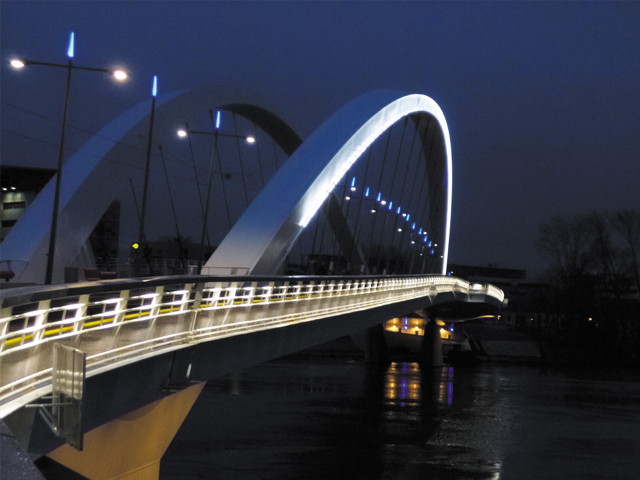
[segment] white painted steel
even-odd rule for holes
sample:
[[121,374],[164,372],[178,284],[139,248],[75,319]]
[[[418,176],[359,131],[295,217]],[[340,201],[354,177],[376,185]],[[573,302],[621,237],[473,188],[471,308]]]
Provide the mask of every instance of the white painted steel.
[[435,101],[426,95],[405,93],[388,90],[376,90],[357,98],[340,109],[326,121],[304,142],[271,179],[243,214],[206,263],[206,268],[214,269],[221,275],[241,274],[244,270],[251,274],[272,274],[278,270],[298,237],[336,185],[350,168],[374,141],[397,121],[409,115],[420,113],[431,115],[438,124],[444,145],[443,157],[428,160],[445,163],[446,202],[442,207],[445,212],[443,231],[442,265],[440,274],[445,274],[448,258],[452,192],[452,161],[450,137],[444,114]]
[[431,276],[374,277],[286,277],[275,278],[237,277],[227,278],[194,276],[164,277],[150,281],[116,281],[81,285],[77,288],[67,285],[56,287],[7,290],[2,292],[0,308],[0,418],[51,391],[51,364],[53,343],[59,342],[87,353],[87,377],[162,353],[221,338],[307,322],[419,298],[433,297],[441,292],[458,292],[483,298],[487,295],[500,302],[504,300],[503,291],[491,285],[473,286],[457,277]]

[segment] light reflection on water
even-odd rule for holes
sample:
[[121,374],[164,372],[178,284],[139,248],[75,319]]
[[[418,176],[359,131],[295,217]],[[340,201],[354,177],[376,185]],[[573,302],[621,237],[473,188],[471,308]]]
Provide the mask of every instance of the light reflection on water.
[[161,480],[200,478],[225,479],[420,479],[499,479],[592,478],[635,479],[640,467],[640,374],[614,377],[590,373],[549,372],[527,367],[486,365],[475,367],[450,366],[421,370],[417,363],[395,362],[385,368],[366,365],[357,360],[312,358],[283,360],[260,365],[209,383],[167,452],[161,466]]

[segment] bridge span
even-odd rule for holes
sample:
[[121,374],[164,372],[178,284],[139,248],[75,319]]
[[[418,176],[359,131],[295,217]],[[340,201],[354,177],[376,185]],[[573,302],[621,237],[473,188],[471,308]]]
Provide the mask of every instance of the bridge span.
[[52,394],[54,344],[66,345],[86,354],[86,378],[83,390],[83,430],[87,431],[193,384],[377,325],[392,317],[451,302],[474,302],[499,306],[504,298],[503,292],[494,286],[473,284],[457,278],[439,275],[406,275],[402,276],[335,277],[228,277],[180,276],[6,289],[0,293],[0,414],[33,457],[44,455],[65,442],[53,434],[32,408],[25,407]]

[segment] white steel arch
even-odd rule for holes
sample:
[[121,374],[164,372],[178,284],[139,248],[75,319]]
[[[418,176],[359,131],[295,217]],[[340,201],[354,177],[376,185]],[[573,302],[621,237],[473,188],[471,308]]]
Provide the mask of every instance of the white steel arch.
[[433,116],[437,121],[444,143],[444,157],[435,161],[446,161],[445,180],[446,196],[442,274],[446,274],[451,216],[452,184],[452,159],[449,132],[443,112],[434,100],[427,96],[419,94],[410,94],[389,90],[378,90],[361,96],[341,108],[318,128],[296,151],[270,181],[241,217],[206,264],[203,273],[222,275],[247,274],[273,274],[277,272],[298,237],[336,185],[354,163],[375,139],[403,117],[414,114],[423,113]]

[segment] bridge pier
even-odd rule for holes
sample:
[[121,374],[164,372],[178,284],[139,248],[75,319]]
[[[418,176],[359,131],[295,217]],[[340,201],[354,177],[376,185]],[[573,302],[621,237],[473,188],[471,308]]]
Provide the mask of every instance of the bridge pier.
[[438,324],[435,316],[430,315],[425,330],[420,355],[420,359],[419,363],[426,368],[435,367],[442,367],[444,363],[443,360],[442,341]]
[[378,324],[370,327],[366,330],[365,357],[365,362],[375,364],[388,364],[390,360],[387,343],[384,337],[384,324]]
[[204,387],[203,382],[191,386],[112,421],[85,434],[83,451],[79,451],[68,445],[63,445],[47,455],[49,458],[83,476],[95,480],[117,479],[122,480],[157,480],[159,476],[160,460]]

